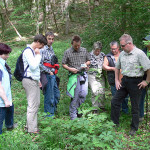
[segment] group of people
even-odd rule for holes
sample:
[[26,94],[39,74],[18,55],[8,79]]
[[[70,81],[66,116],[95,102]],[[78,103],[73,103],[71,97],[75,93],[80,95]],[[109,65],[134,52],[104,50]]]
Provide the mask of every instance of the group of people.
[[[144,114],[144,100],[146,91],[145,88],[150,83],[150,61],[148,57],[150,57],[150,34],[143,39],[148,42],[144,51],[144,52],[136,47],[133,43],[132,37],[127,34],[123,34],[120,38],[120,44],[116,41],[112,41],[110,44],[110,53],[106,55],[102,52],[102,44],[100,41],[94,42],[93,49],[90,53],[83,47],[81,47],[81,38],[77,35],[73,36],[71,43],[72,46],[64,52],[62,63],[63,68],[69,71],[67,89],[67,95],[71,97],[71,101],[69,107],[70,119],[73,120],[83,115],[78,113],[78,109],[85,100],[88,93],[88,84],[92,92],[92,97],[91,99],[94,113],[98,113],[99,110],[105,110],[105,79],[103,70],[107,71],[107,77],[111,90],[112,95],[113,97],[111,101],[111,119],[117,127],[118,126],[121,107],[124,113],[128,113],[128,99],[130,96],[132,118],[130,135],[134,135],[138,129],[140,119],[143,120]],[[58,78],[56,75],[59,68],[58,60],[54,52],[52,45],[54,41],[54,32],[48,32],[45,36],[41,35],[36,35],[32,44],[23,51],[24,76],[22,83],[26,93],[28,105],[27,108],[27,119],[26,130],[30,133],[40,133],[37,124],[37,114],[40,103],[40,88],[42,89],[44,96],[44,112],[46,113],[46,117],[50,117],[54,116],[60,97],[60,92],[58,86]],[[12,49],[6,44],[0,43],[0,135],[2,132],[3,121],[5,120],[6,127],[11,129],[14,127],[13,120],[14,107],[12,102],[10,86],[11,78],[10,68],[6,65],[6,61]],[[120,52],[120,46],[123,51]]]

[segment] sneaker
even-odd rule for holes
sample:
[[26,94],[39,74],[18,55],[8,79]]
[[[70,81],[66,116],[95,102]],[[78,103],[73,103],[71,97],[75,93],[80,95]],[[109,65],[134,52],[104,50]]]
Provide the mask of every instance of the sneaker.
[[106,112],[106,110],[103,106],[102,108],[99,108],[104,112]]
[[135,129],[131,129],[129,133],[129,135],[134,136],[136,134],[136,130]]
[[7,131],[10,131],[18,127],[18,124],[17,123],[13,124],[14,125],[10,128],[7,128]]
[[140,122],[144,121],[144,117],[140,117],[139,119],[139,123]]
[[80,113],[77,113],[77,117],[80,118],[81,118],[83,114],[82,113],[78,114]]
[[119,124],[114,124],[113,127],[114,128],[116,129],[119,128]]
[[92,110],[93,115],[94,114],[98,114],[100,112],[97,110]]

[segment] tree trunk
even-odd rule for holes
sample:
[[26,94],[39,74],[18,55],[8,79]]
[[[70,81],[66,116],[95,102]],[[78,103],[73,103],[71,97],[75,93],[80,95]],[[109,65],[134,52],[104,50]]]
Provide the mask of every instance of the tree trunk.
[[68,8],[70,0],[69,2],[69,0],[65,0],[65,6],[66,14],[65,27],[65,34],[67,35],[69,32],[69,24],[70,22],[69,17],[69,13]]
[[54,3],[50,2],[52,12],[55,25],[56,29],[56,31],[58,31],[57,20],[56,21],[56,16],[54,12],[53,4]]
[[0,13],[1,25],[0,23],[1,27],[2,31],[1,29],[2,32],[0,33],[1,37],[2,38],[3,38],[5,29],[5,19],[4,15],[2,11],[3,10],[1,4],[0,7]]
[[45,34],[47,29],[46,20],[46,4],[45,0],[43,0],[42,3],[43,17],[43,34]]
[[7,16],[8,12],[6,4],[6,2],[7,1],[3,0],[6,12],[5,15],[8,21],[12,26],[17,34],[22,41],[22,37],[18,31],[13,24],[9,19],[8,14]]
[[36,6],[36,34],[39,34],[39,0],[35,0]]
[[15,7],[20,5],[19,0],[12,0],[13,4]]
[[124,2],[124,5],[123,3],[121,7],[122,11],[122,19],[121,23],[122,29],[122,34],[125,33],[126,29],[126,4]]
[[91,8],[90,4],[90,0],[88,0],[88,4],[89,10],[88,9],[89,12],[89,16],[91,20],[91,10],[90,6]]

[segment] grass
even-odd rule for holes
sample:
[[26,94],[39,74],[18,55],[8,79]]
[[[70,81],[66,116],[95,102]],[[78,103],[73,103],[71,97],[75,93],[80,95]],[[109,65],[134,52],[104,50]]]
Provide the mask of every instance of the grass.
[[[0,137],[0,149],[7,150],[15,150],[26,149],[33,150],[31,149],[50,150],[73,149],[81,149],[85,150],[92,149],[126,149],[124,150],[133,149],[150,149],[150,142],[149,140],[150,136],[149,119],[147,127],[145,124],[145,121],[140,124],[139,130],[134,138],[128,135],[130,127],[131,117],[130,113],[127,115],[121,113],[120,122],[120,127],[116,129],[113,128],[113,124],[110,120],[110,106],[111,96],[110,89],[106,89],[106,98],[105,105],[107,110],[106,112],[102,112],[98,115],[92,114],[91,111],[92,107],[91,100],[91,93],[90,89],[86,100],[84,104],[79,108],[83,113],[83,118],[71,121],[69,117],[69,110],[70,98],[66,96],[66,86],[68,79],[68,72],[62,68],[61,64],[58,75],[60,78],[60,87],[61,96],[60,101],[58,105],[57,112],[55,119],[49,118],[45,118],[43,113],[44,109],[44,99],[41,91],[41,101],[40,108],[38,114],[38,121],[41,132],[39,135],[30,135],[24,131],[24,127],[26,123],[26,112],[27,102],[25,92],[22,86],[21,82],[16,81],[14,76],[12,82],[12,92],[13,100],[15,107],[14,122],[18,123],[18,127],[11,132],[8,132],[4,127],[3,133]],[[63,56],[64,51],[71,46],[69,39],[64,41],[56,41],[53,46],[55,52],[58,57],[60,64]],[[25,43],[21,44],[21,46],[15,47],[15,42],[11,45],[13,50],[8,61],[8,63],[12,69],[12,72],[14,72],[16,60],[21,52],[25,47]]]

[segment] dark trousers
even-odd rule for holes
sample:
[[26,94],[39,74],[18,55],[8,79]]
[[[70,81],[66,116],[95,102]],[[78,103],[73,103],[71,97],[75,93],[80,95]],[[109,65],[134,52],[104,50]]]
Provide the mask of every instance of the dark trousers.
[[14,117],[14,105],[13,105],[9,107],[0,107],[0,134],[2,134],[3,121],[5,120],[5,124],[6,128],[12,128],[13,126],[14,121],[13,123]]
[[[126,113],[127,115],[128,111],[128,100],[129,96],[127,96],[124,100],[123,98],[122,105],[122,112]],[[111,89],[112,96],[114,96],[117,90],[115,86],[116,85],[110,85]]]
[[141,81],[142,83],[142,77],[137,77],[139,78],[133,77],[128,77],[124,76],[121,83],[122,87],[118,90],[117,91],[115,95],[112,99],[111,104],[111,117],[112,121],[116,124],[119,124],[120,110],[121,104],[124,98],[129,94],[131,102],[131,110],[132,116],[131,129],[133,129],[138,130],[139,122],[139,106],[140,98],[142,90],[143,89],[139,89],[138,85]]
[[142,92],[139,105],[139,110],[140,108],[139,112],[139,116],[140,118],[144,117],[144,104],[146,93],[147,92],[146,89],[147,88],[143,89],[142,88]]

